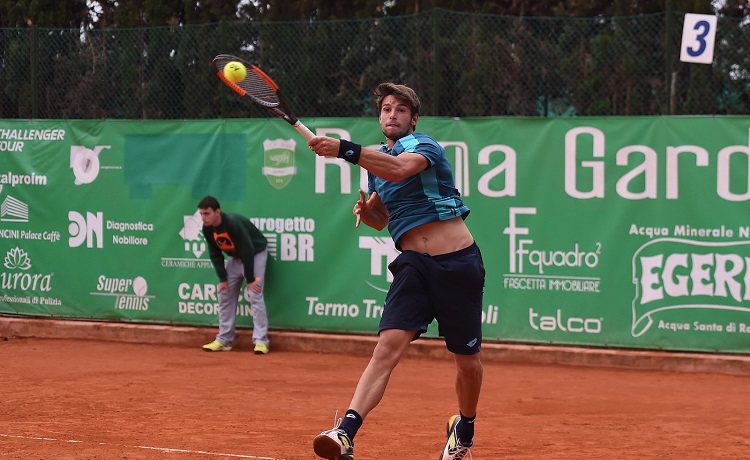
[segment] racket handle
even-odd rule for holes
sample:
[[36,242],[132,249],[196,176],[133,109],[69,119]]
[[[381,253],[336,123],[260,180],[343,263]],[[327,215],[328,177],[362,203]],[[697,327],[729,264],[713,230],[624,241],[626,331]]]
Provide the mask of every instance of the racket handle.
[[316,136],[303,124],[298,120],[294,123],[293,127],[308,140],[312,139],[312,138]]

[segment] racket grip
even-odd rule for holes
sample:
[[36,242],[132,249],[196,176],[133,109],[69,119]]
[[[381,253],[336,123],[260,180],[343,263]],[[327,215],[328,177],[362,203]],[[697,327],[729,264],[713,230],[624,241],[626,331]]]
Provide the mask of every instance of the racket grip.
[[316,136],[303,124],[302,124],[299,120],[294,123],[293,127],[308,140],[309,140]]

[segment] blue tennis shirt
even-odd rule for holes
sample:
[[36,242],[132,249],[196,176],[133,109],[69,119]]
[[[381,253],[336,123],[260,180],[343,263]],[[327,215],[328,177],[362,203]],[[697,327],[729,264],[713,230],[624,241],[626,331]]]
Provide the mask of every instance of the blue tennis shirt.
[[415,227],[432,222],[451,219],[460,216],[465,219],[470,211],[460,197],[460,193],[455,187],[452,169],[443,148],[429,136],[420,132],[415,132],[398,140],[390,151],[384,145],[379,149],[383,153],[396,156],[404,152],[411,152],[423,155],[429,161],[430,166],[418,174],[399,182],[386,181],[368,172],[368,183],[369,193],[377,192],[389,213],[389,221],[388,228],[397,249],[401,250],[399,240],[404,233]]

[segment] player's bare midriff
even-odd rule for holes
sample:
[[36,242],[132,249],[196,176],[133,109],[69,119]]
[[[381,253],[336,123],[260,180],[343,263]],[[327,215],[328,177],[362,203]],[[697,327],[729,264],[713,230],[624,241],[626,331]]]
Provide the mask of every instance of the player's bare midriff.
[[461,217],[457,217],[449,220],[433,222],[416,227],[408,231],[401,237],[400,242],[401,249],[405,251],[410,250],[433,256],[454,252],[465,248],[473,244],[474,240],[472,235]]

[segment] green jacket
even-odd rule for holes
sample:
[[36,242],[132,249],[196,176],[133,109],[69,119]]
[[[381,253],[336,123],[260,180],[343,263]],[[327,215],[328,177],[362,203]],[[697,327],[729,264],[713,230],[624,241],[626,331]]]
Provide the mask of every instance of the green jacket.
[[244,267],[245,279],[249,282],[255,281],[254,266],[254,258],[255,254],[267,248],[267,239],[247,218],[238,214],[221,212],[222,221],[218,227],[203,226],[202,230],[209,249],[210,259],[215,269],[220,281],[227,281],[227,274],[224,259],[224,253],[232,257],[239,257]]

